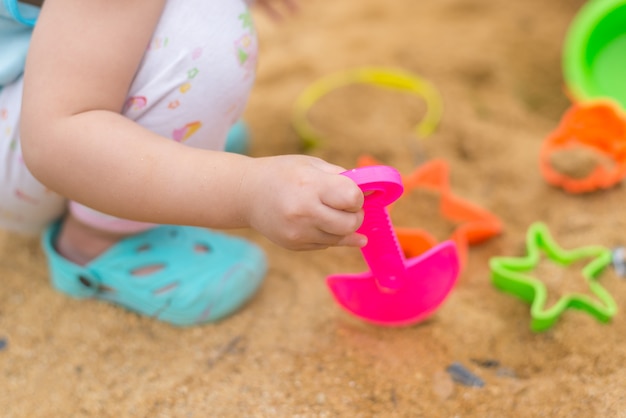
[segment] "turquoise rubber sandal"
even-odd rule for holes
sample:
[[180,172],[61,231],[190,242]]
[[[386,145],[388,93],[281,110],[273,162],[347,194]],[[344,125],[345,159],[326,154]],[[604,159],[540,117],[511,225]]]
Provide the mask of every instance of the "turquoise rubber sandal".
[[141,314],[159,319],[175,325],[184,326],[214,321],[233,313],[253,295],[260,285],[267,270],[267,262],[263,251],[255,245],[244,240],[200,228],[177,226],[161,226],[124,239],[85,266],[76,265],[59,255],[53,245],[61,227],[57,221],[44,232],[42,240],[44,251],[47,257],[53,285],[59,290],[75,298],[95,298],[114,303]]
[[228,133],[226,142],[225,147],[225,151],[244,155],[248,153],[249,149],[249,145],[250,139],[249,131],[246,124],[241,120],[239,120],[231,127]]

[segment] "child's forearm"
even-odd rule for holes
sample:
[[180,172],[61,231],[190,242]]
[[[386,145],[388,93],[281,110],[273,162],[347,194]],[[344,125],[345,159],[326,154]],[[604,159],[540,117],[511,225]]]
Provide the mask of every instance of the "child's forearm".
[[252,227],[276,243],[290,249],[317,249],[335,245],[364,245],[363,237],[355,233],[362,220],[363,193],[353,181],[339,174],[344,169],[313,157],[300,155],[253,158],[231,153],[202,150],[189,147],[150,132],[134,122],[114,112],[96,110],[62,117],[25,118],[22,125],[24,158],[33,174],[46,185],[64,196],[98,210],[118,217],[160,224],[182,224],[218,228]]
[[66,197],[98,210],[118,217],[156,223],[175,223],[225,228],[248,226],[244,210],[247,205],[237,190],[251,158],[235,154],[195,149],[156,135],[117,113],[99,110],[86,112],[64,118],[35,120],[23,124],[24,158],[32,173],[46,186]]

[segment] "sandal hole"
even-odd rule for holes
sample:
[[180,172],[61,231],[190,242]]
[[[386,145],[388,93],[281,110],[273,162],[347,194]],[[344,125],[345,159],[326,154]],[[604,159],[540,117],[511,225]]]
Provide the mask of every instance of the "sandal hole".
[[162,295],[171,292],[177,288],[178,288],[179,284],[178,282],[174,282],[172,283],[167,285],[153,291],[154,296],[155,295]]
[[136,252],[139,253],[145,252],[151,249],[151,245],[147,243],[145,244],[143,244],[136,249]]
[[78,280],[85,286],[91,288],[93,285],[91,281],[87,278],[81,275],[82,276],[78,276]]
[[155,273],[164,269],[166,265],[162,264],[151,264],[153,265],[148,265],[136,268],[130,271],[130,274],[135,277],[140,276],[146,276]]
[[197,253],[206,253],[211,252],[211,248],[209,245],[202,243],[196,243],[194,246],[194,251]]

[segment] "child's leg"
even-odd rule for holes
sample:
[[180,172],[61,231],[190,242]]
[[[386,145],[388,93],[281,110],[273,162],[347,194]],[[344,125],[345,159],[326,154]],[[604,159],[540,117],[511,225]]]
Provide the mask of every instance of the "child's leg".
[[[76,297],[95,297],[111,301],[144,314],[177,324],[191,324],[215,320],[233,312],[255,292],[265,274],[266,262],[262,251],[254,245],[243,240],[208,231],[202,228],[162,227],[113,218],[76,203],[70,203],[70,214],[61,227],[54,225],[44,234],[44,248],[48,256],[53,284],[60,290]],[[174,0],[168,0],[164,12],[131,87],[123,112],[126,117],[165,137],[193,147],[223,150],[228,130],[242,113],[253,79],[256,56],[256,38],[245,0],[214,1],[188,0],[183,8]],[[92,254],[79,254],[86,249]]]
[[13,83],[0,89],[0,228],[26,233],[39,233],[53,220],[61,216],[65,209],[66,204],[64,199],[41,184],[30,174],[23,161],[21,152],[19,130],[20,111],[22,94],[22,77]]

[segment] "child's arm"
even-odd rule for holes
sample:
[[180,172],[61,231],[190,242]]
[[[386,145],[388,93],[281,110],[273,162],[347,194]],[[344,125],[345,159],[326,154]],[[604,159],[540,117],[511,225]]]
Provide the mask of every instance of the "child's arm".
[[352,181],[336,174],[342,169],[304,155],[255,159],[235,154],[195,149],[157,135],[120,115],[129,87],[163,8],[164,0],[46,0],[34,33],[26,69],[21,133],[24,158],[32,173],[49,188],[70,199],[118,217],[164,224],[182,224],[221,228],[254,227],[274,242],[292,249],[312,249],[335,245],[363,245],[362,237],[354,233],[362,219],[361,207],[363,196]]

